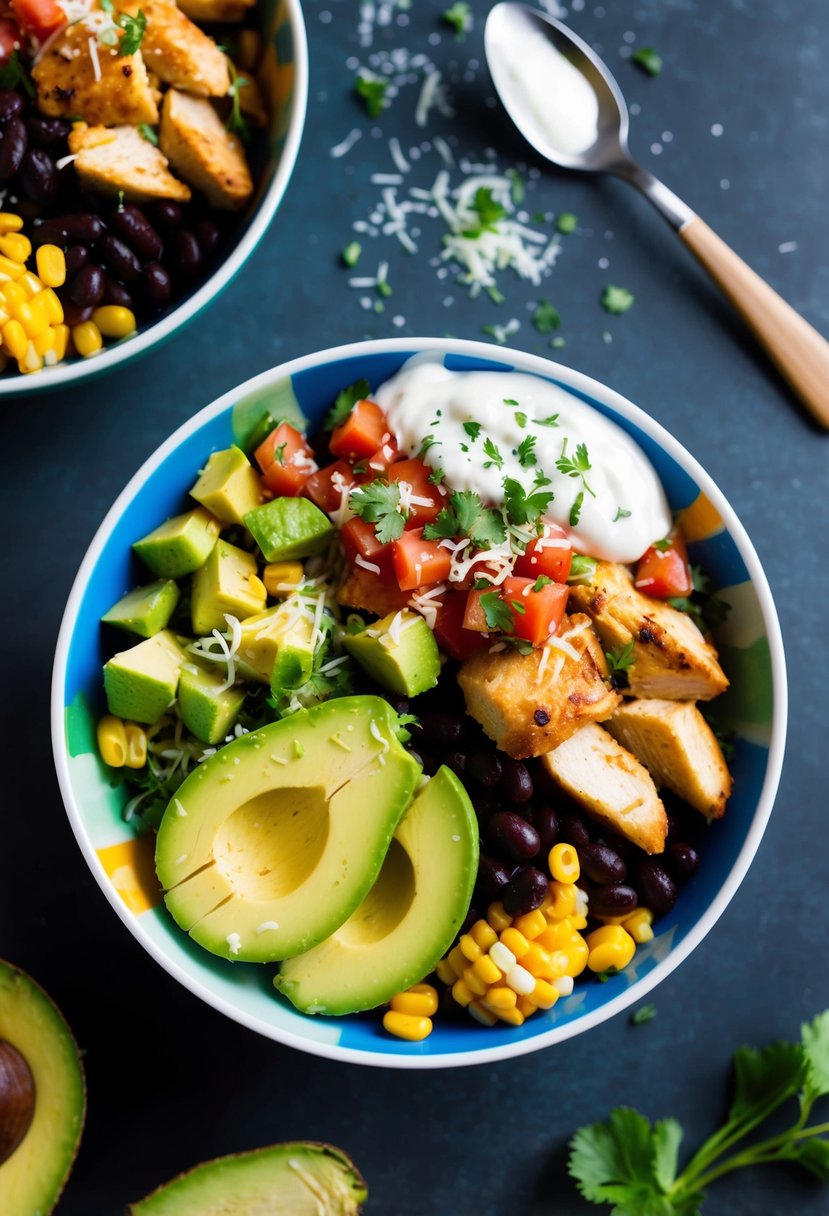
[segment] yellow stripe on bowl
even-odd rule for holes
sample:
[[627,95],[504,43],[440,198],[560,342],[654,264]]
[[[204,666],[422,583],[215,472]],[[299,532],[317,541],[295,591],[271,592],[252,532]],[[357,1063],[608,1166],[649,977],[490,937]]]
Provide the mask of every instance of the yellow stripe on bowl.
[[690,542],[704,540],[718,534],[724,530],[724,524],[715,508],[704,494],[700,493],[696,499],[678,514],[678,523],[686,540]]
[[162,892],[155,873],[154,854],[154,836],[148,834],[127,840],[117,844],[96,850],[98,857],[115,889],[131,912],[139,915],[162,902]]

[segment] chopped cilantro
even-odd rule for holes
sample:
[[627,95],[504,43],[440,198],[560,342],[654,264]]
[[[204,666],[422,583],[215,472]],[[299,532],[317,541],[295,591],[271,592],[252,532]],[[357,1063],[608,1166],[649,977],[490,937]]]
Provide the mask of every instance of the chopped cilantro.
[[655,1018],[657,1013],[655,1006],[650,1003],[641,1006],[631,1014],[630,1021],[632,1025],[637,1026],[646,1024]]
[[667,600],[670,605],[688,614],[703,633],[711,632],[724,621],[731,607],[727,602],[716,596],[712,589],[711,579],[700,566],[693,566],[691,570],[693,589],[690,597],[673,597]]
[[584,443],[578,444],[574,455],[569,457],[566,450],[568,441],[566,437],[563,442],[561,455],[556,462],[556,468],[564,475],[575,478],[580,478],[584,489],[595,498],[595,494],[587,482],[586,475],[592,468],[589,458],[587,448]]
[[544,575],[540,575],[536,580],[532,588],[532,592],[539,592],[546,586],[550,584],[554,581],[551,577]]
[[558,427],[559,425],[558,420],[559,416],[558,414],[554,414],[543,420],[534,420],[534,425],[550,427]]
[[505,218],[508,214],[507,209],[493,197],[492,190],[488,187],[478,187],[470,207],[477,215],[479,221],[477,227],[464,230],[461,235],[470,239],[475,239],[485,232],[495,232],[497,222]]
[[466,34],[471,30],[473,23],[473,17],[469,4],[461,0],[457,0],[441,14],[443,22],[455,29],[456,40],[463,40]]
[[602,293],[601,300],[602,307],[609,313],[616,315],[622,315],[630,309],[634,302],[634,296],[628,289],[610,284],[605,287]]
[[250,131],[249,126],[242,112],[240,95],[243,88],[248,87],[250,82],[245,76],[238,74],[232,63],[228,58],[227,62],[230,75],[230,83],[228,91],[232,104],[231,111],[226,123],[227,130],[236,135],[245,142],[250,138]]
[[569,522],[571,527],[576,527],[579,522],[584,499],[584,492],[582,489],[577,495],[571,507],[569,515]]
[[422,440],[418,454],[418,456],[422,458],[431,447],[442,442],[435,439],[434,435],[427,435]]
[[526,615],[526,606],[519,600],[512,599],[510,603],[511,608],[519,615]]
[[644,47],[636,50],[631,57],[631,61],[646,73],[654,77],[658,76],[661,72],[663,64],[662,58],[656,51],[649,47]]
[[482,578],[476,578],[473,583],[473,590],[485,590],[492,585],[489,580]]
[[405,518],[400,501],[400,490],[398,484],[377,480],[352,491],[349,497],[349,508],[367,522],[374,524],[377,539],[384,544],[397,539],[402,535],[405,524]]
[[119,188],[117,198],[117,209],[120,213],[124,210],[124,206],[125,194],[123,190]]
[[520,403],[514,399],[507,399],[503,399],[503,403],[511,407],[517,407]]
[[612,522],[617,522],[622,519],[630,517],[631,511],[618,506],[617,510]]
[[544,335],[552,333],[559,328],[561,321],[560,314],[548,299],[541,299],[536,306],[531,319],[537,332]]
[[431,472],[428,477],[429,482],[435,485],[440,485],[444,479],[445,475],[445,471],[441,468],[437,467],[433,467]]
[[628,688],[629,682],[628,672],[635,662],[634,649],[634,641],[632,638],[625,646],[612,649],[604,654],[609,668],[612,686],[616,689]]
[[341,258],[345,266],[352,268],[356,266],[362,253],[362,246],[358,241],[352,241],[342,251]]
[[285,449],[287,445],[287,440],[274,448],[274,461],[283,467],[285,463]]
[[505,507],[511,524],[520,525],[528,524],[535,525],[547,509],[555,496],[552,491],[538,490],[528,494],[520,482],[512,478],[505,478],[503,484],[505,499]]
[[575,214],[570,212],[562,212],[556,219],[555,226],[558,232],[564,235],[572,234],[576,229],[578,224],[578,220]]
[[364,101],[367,114],[372,118],[377,118],[386,106],[386,97],[389,81],[363,69],[358,74],[355,79],[354,88],[356,93]]
[[498,511],[484,507],[479,496],[472,491],[455,491],[434,521],[425,525],[422,536],[428,540],[453,539],[459,537],[469,537],[478,548],[489,548],[494,544],[501,544],[506,538],[506,531],[503,519]]
[[370,384],[365,378],[360,380],[340,391],[335,400],[334,405],[327,415],[324,424],[325,430],[331,430],[344,423],[356,403],[370,395]]
[[499,305],[503,303],[505,299],[504,295],[493,285],[488,285],[486,288],[487,293],[495,304]]
[[419,720],[417,716],[411,713],[399,713],[394,727],[394,731],[397,738],[400,743],[407,743],[411,738],[411,731],[407,728],[419,725]]
[[149,123],[142,123],[138,125],[137,129],[142,138],[153,145],[158,147],[159,139],[156,131]]
[[516,207],[520,206],[525,197],[525,189],[523,181],[518,171],[514,168],[508,168],[506,175],[511,183],[511,195],[513,203]]
[[480,597],[480,603],[485,615],[486,622],[489,629],[506,633],[514,633],[514,627],[512,615],[508,606],[501,598],[498,592],[493,591],[484,593]]
[[483,452],[488,458],[483,465],[484,469],[495,467],[500,471],[503,467],[503,458],[497,446],[491,438],[486,438],[483,445]]
[[595,559],[586,555],[578,554],[574,554],[572,558],[571,567],[567,582],[570,583],[577,583],[583,581],[590,581],[595,573],[597,563]]
[[672,545],[672,540],[667,537],[654,541],[651,547],[660,552],[665,552],[671,549]]
[[527,414],[519,411],[515,413],[515,418],[520,428],[526,428],[528,420]]
[[463,429],[468,436],[474,441],[478,439],[483,424],[472,421],[467,421],[463,423]]
[[31,100],[35,98],[35,88],[24,66],[19,57],[17,49],[11,51],[11,53],[5,63],[0,69],[0,88],[7,90],[13,90],[20,85]]
[[528,434],[521,442],[516,450],[516,454],[520,465],[525,468],[533,466],[537,464],[537,457],[534,451],[535,446],[537,442],[537,437]]

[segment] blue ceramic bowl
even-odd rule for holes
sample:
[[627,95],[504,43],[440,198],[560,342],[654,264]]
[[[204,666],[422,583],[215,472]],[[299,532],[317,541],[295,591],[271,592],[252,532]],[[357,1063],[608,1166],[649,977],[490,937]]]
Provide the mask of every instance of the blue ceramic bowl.
[[[52,728],[55,761],[69,818],[91,870],[116,912],[151,955],[171,974],[215,1009],[273,1039],[323,1056],[383,1066],[423,1068],[488,1062],[536,1050],[585,1031],[640,999],[685,959],[716,922],[739,886],[761,840],[777,788],[785,738],[786,692],[783,647],[773,601],[756,553],[729,504],[697,462],[667,432],[630,402],[588,377],[541,358],[478,343],[432,339],[401,339],[360,343],[303,357],[252,379],[204,409],[172,435],[136,474],[105,518],[81,566],[66,609],[54,667]],[[340,1019],[302,1016],[275,994],[271,982],[275,967],[226,962],[204,951],[179,930],[162,905],[154,874],[151,838],[134,836],[120,814],[127,795],[95,755],[95,722],[103,709],[101,616],[134,582],[130,543],[184,507],[185,495],[207,454],[240,438],[267,401],[298,410],[314,423],[341,388],[363,377],[374,387],[397,371],[408,356],[426,350],[438,353],[451,369],[523,370],[557,383],[621,425],[641,446],[657,470],[673,509],[680,514],[693,561],[702,563],[732,610],[715,639],[732,687],[717,702],[718,713],[736,733],[733,794],[725,818],[711,828],[698,873],[682,890],[673,912],[659,921],[654,940],[638,949],[632,965],[603,984],[583,978],[571,996],[517,1028],[501,1025],[488,1030],[472,1021],[440,1022],[426,1040],[415,1045],[386,1036],[375,1013]]]

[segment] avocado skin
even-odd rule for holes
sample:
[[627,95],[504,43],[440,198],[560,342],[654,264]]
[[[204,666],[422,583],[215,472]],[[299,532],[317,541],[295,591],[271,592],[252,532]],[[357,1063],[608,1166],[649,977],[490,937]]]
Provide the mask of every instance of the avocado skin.
[[[247,1216],[254,1201],[271,1216],[358,1216],[368,1195],[366,1184],[353,1162],[343,1151],[328,1144],[304,1141],[278,1144],[205,1162],[178,1176],[127,1208],[126,1216],[215,1216]],[[314,1191],[303,1180],[303,1173],[313,1179]]]

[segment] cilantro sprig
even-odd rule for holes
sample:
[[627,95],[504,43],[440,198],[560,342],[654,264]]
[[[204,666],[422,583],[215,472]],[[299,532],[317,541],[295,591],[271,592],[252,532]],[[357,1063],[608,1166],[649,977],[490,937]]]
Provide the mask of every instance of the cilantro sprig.
[[376,75],[364,69],[357,74],[354,84],[354,89],[357,95],[363,100],[368,116],[372,118],[378,117],[387,104],[386,97],[389,81],[385,78]]
[[469,4],[461,0],[455,0],[455,2],[441,14],[442,21],[455,30],[456,40],[461,41],[473,26],[473,18]]
[[423,535],[426,540],[454,539],[460,537],[468,537],[478,548],[485,549],[504,542],[506,538],[506,530],[503,518],[498,511],[484,507],[479,496],[472,491],[457,491],[449,496],[448,504],[444,506],[434,521],[425,525]]
[[634,641],[632,638],[625,646],[612,649],[605,654],[610,674],[611,685],[617,690],[629,687],[629,678],[628,674],[635,661],[634,650]]
[[[802,1026],[799,1043],[777,1042],[757,1050],[743,1045],[735,1052],[733,1097],[724,1125],[699,1147],[680,1173],[676,1173],[683,1130],[676,1118],[666,1118],[653,1123],[632,1108],[620,1107],[612,1111],[607,1120],[579,1129],[571,1140],[568,1168],[584,1198],[595,1204],[612,1204],[613,1216],[698,1216],[707,1188],[718,1179],[743,1168],[773,1162],[796,1163],[822,1181],[829,1181],[829,1122],[808,1124],[815,1103],[829,1094],[829,1010],[825,1012]],[[764,1138],[753,1137],[747,1146],[745,1140],[781,1108],[791,1107],[792,1123]]]
[[632,307],[635,297],[628,289],[617,285],[609,284],[603,290],[601,298],[602,307],[609,313],[615,315],[621,315],[625,313]]
[[508,212],[504,206],[495,199],[491,189],[487,187],[478,187],[470,206],[471,210],[477,214],[478,222],[476,226],[462,231],[461,236],[470,239],[474,239],[486,232],[495,232],[497,223],[508,216]]
[[532,314],[532,323],[539,334],[546,335],[551,334],[560,327],[561,321],[560,315],[557,310],[548,299],[540,299],[537,304]]
[[567,438],[563,442],[561,454],[556,461],[556,467],[560,473],[573,478],[580,478],[584,490],[595,498],[595,494],[586,479],[586,474],[592,469],[586,445],[582,443],[577,445],[575,452],[572,456],[567,454]]
[[509,607],[502,599],[498,592],[493,591],[481,594],[480,603],[484,613],[488,629],[505,633],[514,633],[513,617]]
[[231,110],[225,125],[228,131],[238,136],[244,143],[250,139],[250,127],[242,111],[241,98],[241,91],[250,85],[248,78],[238,73],[232,61],[227,59],[230,82],[228,89],[228,95],[231,100]]
[[361,379],[340,391],[336,398],[333,406],[327,415],[324,424],[324,430],[332,430],[344,423],[357,402],[369,396],[371,391],[369,383],[366,379]]
[[[106,27],[102,33],[111,35],[111,40],[104,38],[105,44],[115,46],[117,39],[117,52],[120,57],[135,54],[140,47],[147,27],[147,18],[140,8],[135,16],[123,12],[113,16],[114,11],[113,0],[101,0],[100,8],[112,18],[112,25]],[[122,32],[119,40],[113,26],[119,27]]]
[[349,497],[349,508],[367,522],[374,524],[377,538],[383,544],[399,539],[404,531],[406,516],[401,503],[399,485],[395,482],[390,483],[377,480],[352,491]]
[[515,479],[507,477],[503,482],[506,513],[511,524],[535,526],[555,497],[554,492],[549,490],[534,489],[529,492]]

